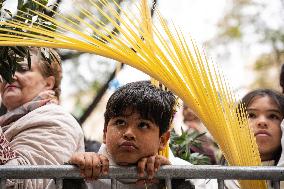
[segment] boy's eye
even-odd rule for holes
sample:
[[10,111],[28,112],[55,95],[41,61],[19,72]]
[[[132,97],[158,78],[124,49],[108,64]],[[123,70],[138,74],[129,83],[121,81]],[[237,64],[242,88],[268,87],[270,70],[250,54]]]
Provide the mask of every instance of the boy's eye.
[[118,126],[122,126],[126,125],[126,122],[122,119],[118,119],[115,121],[115,125]]
[[256,114],[251,112],[248,112],[248,118],[256,118]]
[[150,125],[149,124],[145,122],[142,122],[138,124],[138,126],[139,128],[144,129],[150,128]]

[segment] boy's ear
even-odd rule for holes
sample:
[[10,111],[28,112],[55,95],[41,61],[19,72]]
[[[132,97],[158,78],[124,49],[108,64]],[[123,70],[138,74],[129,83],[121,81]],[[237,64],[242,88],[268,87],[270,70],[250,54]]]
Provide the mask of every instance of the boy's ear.
[[160,138],[160,144],[159,149],[160,151],[164,149],[165,148],[170,137],[170,131],[168,131],[163,134],[162,135]]
[[104,131],[103,134],[103,143],[106,144],[106,131]]

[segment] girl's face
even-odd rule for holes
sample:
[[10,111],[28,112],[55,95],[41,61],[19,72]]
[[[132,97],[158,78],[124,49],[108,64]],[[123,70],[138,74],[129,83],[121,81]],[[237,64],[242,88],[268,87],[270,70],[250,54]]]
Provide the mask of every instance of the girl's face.
[[278,151],[281,147],[281,136],[282,134],[280,126],[283,116],[280,111],[275,101],[268,96],[256,96],[252,101],[248,107],[249,122],[250,126],[253,130],[256,140],[262,161],[273,160]]

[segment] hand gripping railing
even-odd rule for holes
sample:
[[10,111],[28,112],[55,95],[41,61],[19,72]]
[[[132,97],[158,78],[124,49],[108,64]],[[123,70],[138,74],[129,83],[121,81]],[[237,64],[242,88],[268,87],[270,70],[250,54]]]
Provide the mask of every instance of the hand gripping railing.
[[[232,166],[198,165],[186,165],[182,166],[162,166],[156,175],[156,178],[164,179],[168,189],[172,189],[171,182],[172,179],[218,179],[218,189],[224,189],[224,180],[242,179],[249,180],[271,180],[275,189],[280,189],[280,181],[284,180],[284,167],[267,167],[263,166],[259,167],[238,167]],[[40,179],[47,178],[54,179],[56,184],[56,189],[62,189],[63,178],[70,179],[81,178],[79,171],[79,169],[71,165],[63,165],[57,166],[53,165],[23,166],[10,166],[0,165],[0,183],[1,181],[0,189],[4,189],[5,187],[6,179]],[[101,178],[105,178],[112,179],[112,188],[116,189],[116,179],[137,178],[137,171],[135,167],[130,167],[124,168],[111,166],[110,168],[109,175],[100,177]]]

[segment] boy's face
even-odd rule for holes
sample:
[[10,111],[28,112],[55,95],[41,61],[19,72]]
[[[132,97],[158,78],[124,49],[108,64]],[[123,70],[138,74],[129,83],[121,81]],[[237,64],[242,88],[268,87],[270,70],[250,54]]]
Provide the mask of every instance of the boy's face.
[[149,156],[157,154],[159,150],[162,150],[165,146],[169,137],[169,132],[164,133],[162,136],[159,136],[159,127],[151,121],[143,119],[140,116],[137,112],[133,112],[128,115],[126,110],[125,116],[122,116],[111,118],[107,126],[107,130],[104,134],[104,143],[106,144],[108,151],[114,160],[118,165],[126,165],[133,164],[137,163],[139,159]]

